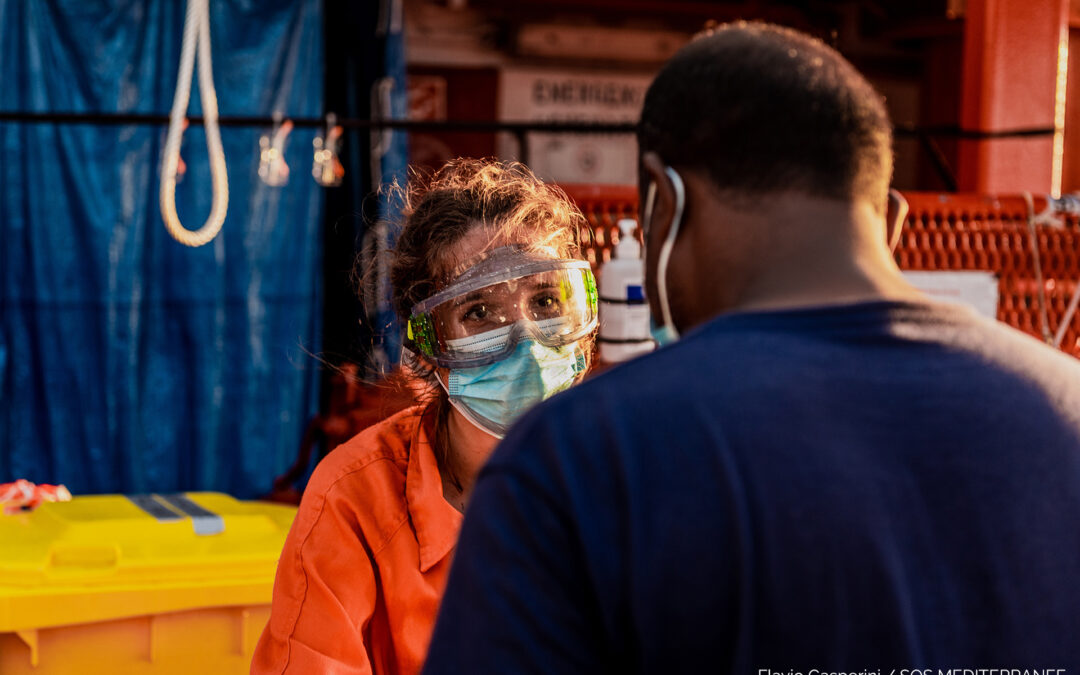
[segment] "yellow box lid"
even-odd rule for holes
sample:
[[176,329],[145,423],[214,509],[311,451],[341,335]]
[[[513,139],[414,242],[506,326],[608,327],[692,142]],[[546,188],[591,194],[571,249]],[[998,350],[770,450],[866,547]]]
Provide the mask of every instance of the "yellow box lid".
[[129,497],[121,495],[78,496],[69,502],[45,503],[33,512],[0,517],[0,633],[205,607],[264,604],[270,601],[276,564],[296,511],[295,507],[256,502],[243,502],[220,493],[188,493],[181,495]]

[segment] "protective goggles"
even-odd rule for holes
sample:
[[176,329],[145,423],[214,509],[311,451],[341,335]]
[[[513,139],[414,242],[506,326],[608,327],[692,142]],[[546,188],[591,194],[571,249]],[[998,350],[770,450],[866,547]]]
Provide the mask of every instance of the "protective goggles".
[[597,325],[597,291],[594,277],[586,261],[539,257],[506,247],[467,271],[442,290],[414,306],[407,327],[407,343],[440,367],[463,368],[486,365],[508,357],[522,339],[532,339],[546,346],[556,347],[576,342],[590,333]]

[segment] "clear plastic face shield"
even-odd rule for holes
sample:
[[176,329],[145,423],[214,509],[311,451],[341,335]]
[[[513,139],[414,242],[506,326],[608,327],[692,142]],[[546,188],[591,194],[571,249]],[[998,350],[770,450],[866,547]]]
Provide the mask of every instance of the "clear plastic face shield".
[[407,327],[407,345],[436,365],[447,368],[466,368],[491,364],[512,354],[520,340],[529,339],[553,348],[573,343],[588,335],[597,325],[597,288],[589,264],[585,261],[553,258],[512,246],[499,248],[459,276],[439,292],[414,306]]

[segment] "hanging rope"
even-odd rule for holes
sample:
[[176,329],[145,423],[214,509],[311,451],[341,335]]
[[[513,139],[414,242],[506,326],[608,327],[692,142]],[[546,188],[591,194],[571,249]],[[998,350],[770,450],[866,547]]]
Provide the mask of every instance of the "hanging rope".
[[1060,348],[1066,332],[1070,325],[1080,302],[1080,282],[1076,287],[1066,310],[1060,321],[1057,331],[1054,336],[1053,343],[1053,347]]
[[[162,216],[167,230],[179,243],[192,247],[202,246],[212,240],[219,232],[225,219],[228,205],[228,180],[225,160],[218,123],[218,109],[212,71],[208,0],[188,0],[185,21],[178,77],[165,145],[159,198]],[[198,46],[199,85],[212,180],[212,203],[210,215],[202,227],[196,231],[187,230],[180,221],[175,204],[176,176],[185,117],[188,107],[196,53]]]
[[1045,211],[1041,214],[1035,215],[1033,195],[1025,190],[1023,194],[1027,209],[1027,221],[1030,245],[1032,252],[1036,281],[1037,297],[1041,332],[1044,340],[1048,344],[1053,345],[1054,337],[1050,330],[1049,325],[1044,279],[1041,267],[1040,253],[1036,230],[1036,223],[1051,215]]

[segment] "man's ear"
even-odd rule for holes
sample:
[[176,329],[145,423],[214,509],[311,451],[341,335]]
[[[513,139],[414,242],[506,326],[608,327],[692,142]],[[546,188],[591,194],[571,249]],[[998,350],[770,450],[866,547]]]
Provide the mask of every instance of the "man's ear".
[[639,206],[639,221],[643,227],[645,250],[645,291],[653,316],[659,319],[659,304],[655,273],[661,246],[667,236],[673,220],[676,198],[674,187],[665,171],[666,163],[654,152],[645,152],[641,159],[642,182],[646,189]]
[[[653,199],[643,199],[639,205],[639,222],[643,225],[648,224],[645,245],[657,250],[666,237],[673,218],[676,199],[674,188],[665,171],[666,165],[656,152],[645,152],[641,159],[641,166],[646,187],[645,196],[651,195]],[[651,208],[651,214],[645,211]]]
[[890,188],[888,192],[888,200],[886,212],[886,237],[890,251],[894,251],[899,243],[903,226],[909,210],[908,202],[899,191]]

